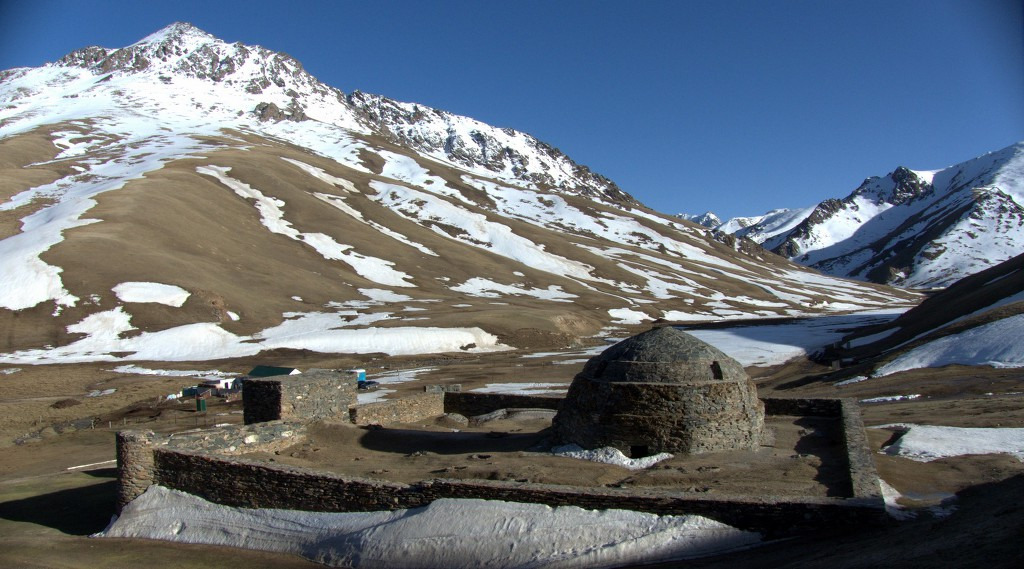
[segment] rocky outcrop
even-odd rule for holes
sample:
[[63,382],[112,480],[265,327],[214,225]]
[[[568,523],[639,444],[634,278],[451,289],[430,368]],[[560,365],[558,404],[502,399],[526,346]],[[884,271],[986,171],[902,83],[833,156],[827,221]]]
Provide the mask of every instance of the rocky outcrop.
[[355,91],[347,97],[347,102],[367,124],[371,125],[394,143],[460,165],[470,167],[479,166],[512,179],[531,183],[539,188],[560,190],[623,206],[640,206],[638,202],[609,179],[574,162],[558,149],[514,129],[493,127],[469,118],[415,104],[403,103],[380,96]]

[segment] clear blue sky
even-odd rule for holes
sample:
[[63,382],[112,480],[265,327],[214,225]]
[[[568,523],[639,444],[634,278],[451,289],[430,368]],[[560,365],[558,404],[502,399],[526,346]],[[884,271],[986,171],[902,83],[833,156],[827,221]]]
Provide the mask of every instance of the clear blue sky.
[[867,176],[884,175],[899,165],[934,170],[1024,140],[1024,19],[1020,0],[697,1],[385,1],[286,2],[205,0],[200,2],[0,0],[0,69],[40,65],[82,46],[123,47],[174,21],[187,21],[226,41],[260,45],[292,55],[320,80],[346,91],[359,90],[425,104],[530,133],[612,179],[647,205],[666,213],[715,211],[723,217],[758,214],[775,207],[799,207],[848,194]]

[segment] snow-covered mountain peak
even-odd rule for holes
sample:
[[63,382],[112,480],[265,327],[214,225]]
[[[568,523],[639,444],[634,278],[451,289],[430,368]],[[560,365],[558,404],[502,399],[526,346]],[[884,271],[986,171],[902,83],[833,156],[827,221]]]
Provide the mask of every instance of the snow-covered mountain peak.
[[239,43],[229,44],[189,24],[177,22],[127,47],[111,50],[93,47],[75,51],[57,62],[57,66],[85,68],[97,74],[158,74],[165,83],[172,82],[174,78],[195,78],[240,87],[247,93],[260,94],[267,90],[284,92],[293,99],[306,95],[324,95],[332,91],[306,72],[298,61],[286,54],[269,50],[259,46],[249,46]]
[[145,37],[129,47],[148,45],[169,46],[190,46],[197,47],[204,44],[219,41],[216,37],[202,30],[187,22],[175,22]]
[[[37,69],[23,68],[0,73],[0,102],[24,101],[42,96],[59,101],[64,108],[49,107],[50,117],[69,115],[70,108],[88,106],[79,96],[104,104],[110,112],[147,115],[156,118],[171,108],[180,120],[210,128],[231,128],[282,136],[282,127],[273,123],[311,120],[362,135],[377,134],[398,145],[470,173],[539,190],[552,190],[599,200],[617,207],[632,208],[641,205],[609,179],[574,161],[554,147],[515,129],[494,127],[467,117],[413,103],[405,103],[357,91],[348,96],[307,73],[299,62],[287,54],[240,43],[229,44],[187,23],[177,22],[125,48],[88,47],[71,53],[53,64]],[[52,120],[33,111],[31,120],[11,122],[7,132]],[[0,118],[31,116],[21,112],[19,104],[0,112]]]
[[722,224],[717,230],[753,239],[774,252],[833,274],[905,286],[926,287],[941,286],[1024,252],[1024,145],[1019,143],[937,171],[915,170],[900,166],[886,176],[870,177],[844,199],[828,199],[807,210],[798,211],[781,225],[769,222],[770,214],[759,218],[738,218]]
[[713,229],[722,224],[721,220],[717,215],[710,211],[708,211],[702,214],[689,214],[683,213],[676,216],[682,219]]

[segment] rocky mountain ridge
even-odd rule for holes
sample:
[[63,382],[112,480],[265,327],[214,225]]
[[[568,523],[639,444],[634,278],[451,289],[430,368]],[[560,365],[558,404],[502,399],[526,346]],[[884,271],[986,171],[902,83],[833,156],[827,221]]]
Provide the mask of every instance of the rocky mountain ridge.
[[811,208],[799,210],[775,210],[759,217],[733,219],[714,227],[718,231],[752,239],[775,253],[830,274],[905,287],[940,287],[1024,253],[1024,143],[1020,143],[937,171],[915,171],[902,166],[887,175],[868,178],[844,199],[828,199]]
[[165,83],[177,76],[210,81],[268,97],[251,110],[265,120],[316,120],[383,136],[398,144],[458,166],[482,169],[510,180],[525,181],[542,187],[582,193],[612,203],[639,204],[610,180],[573,161],[557,149],[526,134],[509,128],[496,128],[478,121],[441,110],[356,91],[348,95],[322,83],[304,70],[299,62],[287,54],[240,43],[228,44],[187,23],[177,22],[125,48],[113,49],[91,46],[71,53],[56,62],[55,66],[87,69],[98,75],[117,73],[157,73]]

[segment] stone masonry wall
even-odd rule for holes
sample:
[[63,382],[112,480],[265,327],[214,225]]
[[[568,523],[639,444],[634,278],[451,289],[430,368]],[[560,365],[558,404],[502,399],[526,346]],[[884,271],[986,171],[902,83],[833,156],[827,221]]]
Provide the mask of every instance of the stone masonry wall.
[[258,451],[274,451],[301,442],[307,434],[307,424],[294,422],[274,421],[253,425],[224,427],[169,435],[157,435],[151,431],[119,431],[116,435],[116,452],[119,475],[118,482],[116,510],[119,514],[122,507],[144,492],[154,481],[154,452],[159,448],[179,450],[188,449],[194,452],[234,455]]
[[841,399],[844,442],[851,481],[853,498],[877,504],[883,501],[879,479],[873,457],[874,453],[870,447],[857,401],[850,399]]
[[557,410],[559,404],[563,399],[559,397],[476,393],[468,392],[446,392],[444,396],[444,412],[461,414],[468,417],[486,414],[500,409],[513,408],[532,408]]
[[676,492],[624,490],[608,488],[590,488],[494,481],[432,480],[409,484],[374,480],[239,459],[232,460],[193,452],[156,449],[154,483],[200,496],[214,502],[235,507],[292,509],[333,512],[390,510],[421,507],[441,498],[472,498],[598,509],[618,508],[667,515],[699,514],[739,528],[761,532],[773,537],[819,529],[825,524],[875,524],[885,519],[884,508],[837,498],[780,498],[769,496],[710,497],[705,495]]
[[869,445],[857,402],[852,399],[809,399],[787,398],[763,398],[767,415],[819,416],[840,418],[842,424],[843,440],[853,499],[866,501],[877,505],[882,502],[881,490],[873,457],[873,452]]
[[246,424],[276,420],[299,420],[312,421],[347,416],[349,407],[356,404],[357,381],[341,373],[328,370],[310,370],[302,374],[246,379],[243,383],[244,420]]
[[349,412],[350,421],[357,425],[386,425],[394,423],[410,423],[429,418],[441,416],[445,413],[445,394],[440,392],[413,395],[393,400],[387,400],[359,405],[352,407]]

